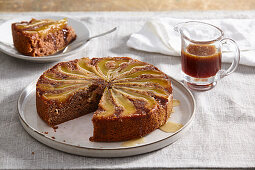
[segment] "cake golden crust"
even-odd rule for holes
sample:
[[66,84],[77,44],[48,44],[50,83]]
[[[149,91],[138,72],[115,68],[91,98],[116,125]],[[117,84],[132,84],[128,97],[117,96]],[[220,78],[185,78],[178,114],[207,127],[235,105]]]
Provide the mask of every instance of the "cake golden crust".
[[[67,21],[64,19],[59,21],[45,20],[39,20],[33,19],[29,22],[12,23],[12,33],[14,45],[17,50],[21,53],[25,55],[36,57],[45,56],[53,54],[64,48],[76,38],[76,35],[74,31],[71,27],[67,25]],[[41,21],[46,21],[43,23],[39,24]],[[33,25],[36,24],[38,25]]]
[[172,111],[172,103],[173,99],[171,83],[167,75],[162,72],[153,65],[126,57],[107,57],[105,58],[96,58],[90,59],[86,58],[78,59],[72,61],[59,63],[47,71],[39,78],[36,88],[36,101],[37,111],[39,115],[48,125],[53,126],[95,111],[92,119],[94,127],[94,131],[93,136],[89,139],[92,141],[98,141],[107,142],[128,140],[144,136],[166,123]]

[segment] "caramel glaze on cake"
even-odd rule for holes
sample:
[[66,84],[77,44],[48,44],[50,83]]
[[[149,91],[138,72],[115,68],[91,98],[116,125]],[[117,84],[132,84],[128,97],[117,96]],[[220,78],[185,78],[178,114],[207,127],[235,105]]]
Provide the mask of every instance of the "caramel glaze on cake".
[[52,68],[43,73],[39,79],[36,86],[36,105],[38,114],[48,125],[53,126],[78,117],[89,113],[94,112],[92,120],[94,127],[94,131],[93,136],[89,139],[92,141],[102,141],[106,142],[117,141],[122,141],[142,137],[165,124],[171,113],[172,109],[172,90],[171,83],[167,75],[162,72],[153,65],[126,57],[109,57],[105,58],[96,58],[90,59],[86,58],[78,59],[72,61],[59,63]]
[[77,37],[74,31],[71,27],[67,25],[67,20],[63,19],[58,21],[47,19],[39,20],[33,19],[29,22],[24,21],[22,22],[12,24],[12,32],[14,45],[17,50],[18,51],[23,54],[35,57],[45,56],[53,54],[64,48]]

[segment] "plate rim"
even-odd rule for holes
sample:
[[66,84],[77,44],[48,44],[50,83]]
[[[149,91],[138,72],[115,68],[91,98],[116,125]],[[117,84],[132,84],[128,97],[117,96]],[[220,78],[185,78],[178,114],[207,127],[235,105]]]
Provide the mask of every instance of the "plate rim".
[[[40,141],[35,137],[31,135],[23,125],[24,124],[28,128],[34,132],[38,135],[45,138],[51,142],[67,146],[68,147],[74,147],[79,149],[83,149],[101,151],[115,151],[124,150],[135,149],[145,147],[159,143],[167,140],[177,135],[182,131],[189,127],[189,126],[194,118],[194,116],[196,112],[196,102],[194,97],[192,93],[184,84],[179,81],[175,79],[171,76],[167,75],[170,79],[172,81],[180,86],[184,89],[185,89],[189,96],[190,98],[191,96],[192,102],[193,110],[189,119],[183,126],[182,128],[168,136],[159,140],[149,143],[141,145],[128,147],[118,148],[95,148],[80,146],[70,144],[55,140],[39,132],[28,124],[22,117],[20,112],[23,112],[21,108],[22,104],[21,103],[22,98],[26,93],[28,87],[32,86],[32,84],[36,83],[36,80],[33,81],[24,88],[21,93],[18,99],[18,106],[17,104],[18,110],[18,115],[22,125],[27,132],[30,135],[41,143],[45,144],[44,142]],[[46,145],[55,149],[57,149],[56,148],[47,144]],[[166,145],[162,147],[164,147],[170,144],[172,143],[170,143]],[[61,151],[66,152],[68,151],[61,150]],[[179,139],[178,137],[177,141]]]
[[[51,55],[47,56],[36,57],[28,56],[18,53],[19,54],[15,54],[5,50],[5,49],[1,47],[8,44],[1,43],[3,44],[0,44],[0,51],[12,57],[24,60],[36,62],[50,62],[59,60],[74,54],[83,49],[89,42],[88,40],[87,42],[85,42],[81,45],[75,49],[66,53],[62,54]],[[54,16],[46,15],[35,16],[40,19],[43,18],[66,18],[74,21],[82,25],[83,25],[83,27],[87,29],[88,33],[88,39],[91,35],[90,36],[91,32],[90,30],[80,19],[72,17],[69,17],[65,15],[61,16],[62,15],[52,15]],[[26,15],[23,16],[18,18],[14,18],[7,20],[6,20],[0,24],[0,26],[1,26],[6,23],[9,22],[20,20],[20,21],[29,19],[33,18],[33,17]],[[72,42],[73,43],[75,40]],[[17,51],[15,48],[14,49]]]

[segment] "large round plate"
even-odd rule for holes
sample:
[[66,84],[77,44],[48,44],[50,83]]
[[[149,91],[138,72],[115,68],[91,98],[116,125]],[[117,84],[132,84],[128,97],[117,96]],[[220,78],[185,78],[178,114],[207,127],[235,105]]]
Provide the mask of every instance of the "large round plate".
[[158,129],[144,137],[144,143],[129,147],[123,147],[120,145],[124,142],[90,142],[89,139],[93,132],[93,125],[91,120],[93,113],[81,117],[58,125],[58,129],[55,130],[42,121],[38,115],[36,109],[35,98],[36,86],[36,82],[33,82],[24,89],[19,98],[18,103],[19,116],[21,123],[26,131],[37,140],[55,149],[78,155],[94,157],[122,157],[141,154],[153,151],[164,147],[174,142],[185,134],[188,130],[195,113],[195,101],[191,92],[181,83],[170,77],[172,81],[174,99],[178,99],[181,104],[174,108],[174,112],[169,119],[169,121],[180,123],[184,125],[181,129],[174,133],[167,133]]
[[[51,62],[56,61],[73,54],[77,52],[81,49],[87,44],[86,41],[89,37],[90,35],[89,30],[81,21],[71,18],[63,16],[39,16],[34,18],[39,19],[50,19],[59,20],[65,18],[67,18],[68,22],[68,26],[69,24],[75,31],[77,35],[77,37],[69,46],[70,51],[67,52],[62,54],[63,53],[57,53],[53,55],[47,56],[38,57],[26,56],[21,54],[17,51],[13,45],[12,35],[11,28],[11,24],[16,22],[25,21],[29,21],[33,18],[31,17],[23,17],[19,18],[19,17],[5,22],[0,25],[0,31],[1,29],[0,35],[1,39],[0,40],[0,51],[9,55],[10,56],[21,59],[37,62]],[[81,42],[85,42],[83,44],[79,43]]]

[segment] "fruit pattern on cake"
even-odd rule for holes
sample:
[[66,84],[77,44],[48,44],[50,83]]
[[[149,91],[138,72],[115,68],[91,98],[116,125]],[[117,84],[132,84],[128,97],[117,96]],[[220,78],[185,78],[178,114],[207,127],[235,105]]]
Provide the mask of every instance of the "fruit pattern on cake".
[[[38,87],[42,91],[45,98],[57,100],[62,102],[74,93],[88,88],[92,85],[101,81],[106,87],[101,100],[99,106],[104,111],[100,112],[100,116],[107,116],[111,115],[116,116],[125,116],[134,114],[139,114],[143,112],[144,108],[151,109],[154,107],[156,102],[162,102],[167,101],[168,96],[172,91],[170,83],[166,75],[153,66],[143,62],[139,62],[125,58],[106,58],[90,60],[85,58],[79,60],[75,60],[72,62],[64,62],[57,65],[41,77]],[[140,101],[140,105],[142,104],[140,112],[136,112],[139,107],[135,102],[135,100]]]
[[50,19],[43,19],[41,20],[33,19],[29,22],[24,22],[18,23],[16,24],[17,28],[22,30],[23,31],[27,33],[37,33],[41,35],[45,35],[46,34],[50,32],[48,31],[55,31],[62,30],[67,24],[67,20],[65,17],[64,19],[58,20],[57,21]]

